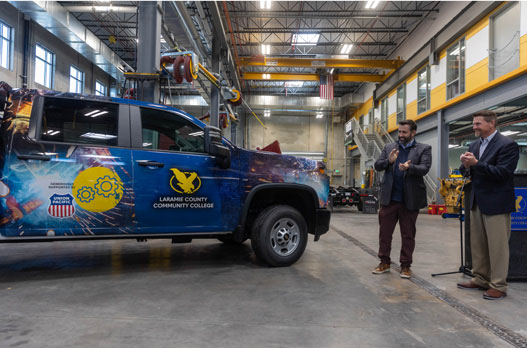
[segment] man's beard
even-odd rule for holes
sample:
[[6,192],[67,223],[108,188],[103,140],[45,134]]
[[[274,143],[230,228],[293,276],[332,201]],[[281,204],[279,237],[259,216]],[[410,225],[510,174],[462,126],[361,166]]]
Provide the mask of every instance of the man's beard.
[[403,144],[405,145],[409,143],[412,139],[405,137],[399,137],[399,141]]

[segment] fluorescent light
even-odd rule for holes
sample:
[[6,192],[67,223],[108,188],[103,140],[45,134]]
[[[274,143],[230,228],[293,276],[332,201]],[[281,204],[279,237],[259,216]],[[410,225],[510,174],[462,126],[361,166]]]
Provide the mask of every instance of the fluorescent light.
[[152,145],[152,143],[149,143],[147,142],[142,144],[143,147],[147,147]]
[[316,114],[316,118],[319,119],[324,117],[323,113],[320,112]]
[[263,75],[263,79],[270,79],[270,74],[264,73]]
[[101,116],[101,115],[109,113],[109,111],[101,111],[101,112],[91,115],[91,117],[94,117]]
[[261,54],[265,55],[269,55],[270,53],[270,45],[266,44],[262,44],[261,47]]
[[260,9],[270,9],[271,7],[271,1],[268,0],[266,1],[261,0],[260,3]]
[[319,39],[320,35],[319,33],[312,33],[308,34],[306,33],[302,33],[300,34],[293,34],[292,41],[292,45],[298,46],[305,45],[311,45],[313,46],[317,44]]
[[112,139],[117,137],[118,136],[96,133],[89,132],[84,134],[83,134],[79,137],[92,138],[90,139],[107,140]]
[[461,146],[459,145],[453,144],[449,144],[448,147],[451,148],[456,148]]
[[190,136],[200,136],[204,134],[204,132],[202,131],[199,131],[191,133],[187,134]]
[[294,88],[298,88],[303,86],[304,82],[302,81],[286,81],[284,85],[284,87]]
[[60,131],[56,130],[49,130],[44,133],[45,134],[51,136],[52,136],[56,135],[60,133]]
[[508,131],[501,132],[502,135],[507,136],[508,136],[520,133],[520,131],[512,131],[508,130]]
[[343,46],[342,46],[340,54],[349,54],[352,48],[353,48],[353,44],[343,44]]
[[90,116],[96,113],[100,112],[100,110],[95,110],[90,112],[86,114],[84,115],[86,116]]
[[368,9],[375,9],[378,4],[381,1],[374,1],[371,0],[367,1],[365,8]]
[[269,110],[264,110],[264,117],[270,117],[271,115],[271,111]]
[[334,74],[333,73],[335,69],[336,68],[333,68],[330,70],[330,74]]

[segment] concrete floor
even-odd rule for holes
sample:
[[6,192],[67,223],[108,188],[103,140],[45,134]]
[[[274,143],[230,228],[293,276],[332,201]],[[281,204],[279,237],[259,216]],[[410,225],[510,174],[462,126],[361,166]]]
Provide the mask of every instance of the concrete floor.
[[[527,344],[527,324],[523,318],[527,309],[527,283],[511,283],[508,297],[500,302],[481,299],[482,292],[457,290],[456,282],[464,278],[459,274],[431,278],[430,273],[459,269],[458,220],[444,220],[437,216],[419,215],[414,268],[415,277],[410,281],[401,279],[396,271],[382,275],[372,275],[371,270],[378,262],[374,256],[377,248],[377,216],[362,214],[351,208],[339,208],[334,211],[331,230],[316,243],[310,241],[304,255],[299,262],[289,268],[268,268],[256,262],[248,241],[240,247],[227,246],[215,241],[196,241],[191,244],[173,245],[167,240],[155,240],[140,244],[133,241],[97,241],[82,243],[0,244],[0,347],[257,347],[521,347]],[[400,237],[395,234],[392,258],[397,262]]]

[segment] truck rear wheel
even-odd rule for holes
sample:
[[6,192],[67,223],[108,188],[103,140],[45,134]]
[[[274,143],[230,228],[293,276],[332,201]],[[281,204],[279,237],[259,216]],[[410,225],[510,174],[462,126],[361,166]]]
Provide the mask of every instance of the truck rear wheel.
[[257,257],[264,262],[272,266],[279,267],[288,266],[296,262],[302,255],[306,247],[308,234],[307,229],[307,225],[302,215],[295,208],[285,205],[275,205],[266,209],[259,214],[253,225],[251,233],[251,245]]

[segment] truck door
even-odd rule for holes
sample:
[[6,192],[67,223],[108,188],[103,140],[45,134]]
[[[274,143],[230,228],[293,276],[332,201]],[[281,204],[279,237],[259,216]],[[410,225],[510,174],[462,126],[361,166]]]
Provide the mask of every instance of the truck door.
[[204,151],[204,140],[203,129],[193,123],[191,118],[182,113],[170,112],[152,108],[131,106],[132,152],[136,216],[138,233],[173,233],[220,232],[233,230],[235,223],[232,195],[239,189],[239,178],[232,169],[221,169],[216,166],[215,158]]
[[9,158],[6,180],[10,190],[10,197],[6,198],[6,203],[11,212],[7,236],[42,237],[79,235],[87,236],[130,233],[133,227],[132,218],[132,208],[133,204],[130,144],[129,106],[102,100],[90,100],[49,96],[38,96],[34,98],[30,122],[20,114],[15,120],[11,154]]

